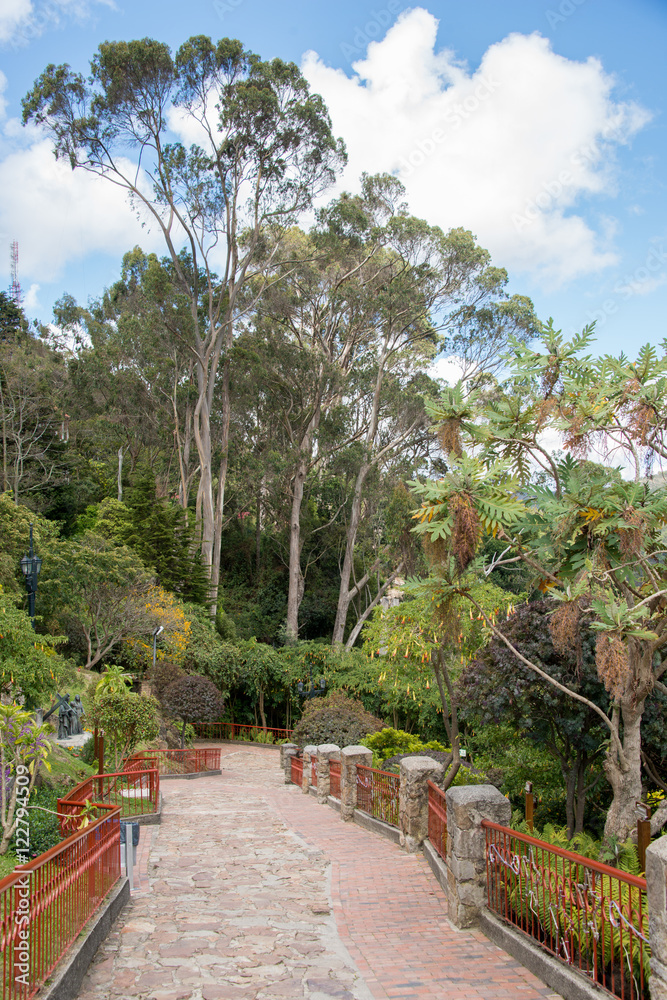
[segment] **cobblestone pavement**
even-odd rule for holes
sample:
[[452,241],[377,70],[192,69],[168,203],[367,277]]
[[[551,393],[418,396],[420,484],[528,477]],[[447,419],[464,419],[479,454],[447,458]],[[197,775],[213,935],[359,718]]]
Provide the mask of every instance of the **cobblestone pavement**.
[[283,782],[275,749],[225,746],[222,752],[223,776],[162,783],[164,806],[161,826],[142,828],[137,891],[97,955],[82,986],[79,999],[138,998],[145,1000],[443,1000],[519,998],[560,998],[479,932],[459,932],[448,924],[445,896],[421,855],[408,855],[386,840],[341,820],[336,812]]

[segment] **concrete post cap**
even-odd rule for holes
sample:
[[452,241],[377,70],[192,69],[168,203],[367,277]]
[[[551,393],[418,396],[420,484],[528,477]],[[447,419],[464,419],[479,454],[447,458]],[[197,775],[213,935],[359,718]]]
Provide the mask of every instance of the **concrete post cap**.
[[372,751],[364,746],[358,745],[348,746],[341,750],[341,756],[349,757],[360,756],[370,756],[372,759]]
[[400,770],[409,773],[418,773],[427,772],[436,774],[443,771],[443,765],[438,761],[430,757],[424,756],[405,757],[400,762]]

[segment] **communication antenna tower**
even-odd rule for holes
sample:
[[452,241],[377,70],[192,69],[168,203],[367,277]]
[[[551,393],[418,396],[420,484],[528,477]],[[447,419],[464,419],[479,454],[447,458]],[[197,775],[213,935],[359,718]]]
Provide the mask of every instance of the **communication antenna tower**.
[[11,244],[10,252],[11,272],[11,279],[10,294],[11,298],[17,306],[21,305],[22,294],[18,276],[18,271],[19,249],[18,241],[14,240]]

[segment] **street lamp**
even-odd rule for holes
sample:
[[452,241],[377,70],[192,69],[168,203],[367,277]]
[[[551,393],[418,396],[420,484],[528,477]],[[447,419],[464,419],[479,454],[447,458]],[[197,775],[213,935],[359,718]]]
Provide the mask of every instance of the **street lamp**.
[[153,674],[154,674],[156,663],[156,654],[157,638],[164,630],[163,626],[157,626],[153,631],[153,663],[152,661],[153,669]]
[[35,629],[35,601],[37,589],[38,577],[42,563],[42,559],[34,555],[33,545],[33,526],[31,522],[30,527],[30,534],[29,553],[25,555],[20,561],[21,568],[24,576],[28,597],[29,615],[31,619],[33,629]]
[[312,663],[309,668],[309,686],[307,690],[304,690],[304,685],[302,681],[299,681],[297,687],[299,696],[302,698],[313,698],[324,694],[326,690],[326,681],[324,677],[320,678],[319,686],[314,685],[312,677]]

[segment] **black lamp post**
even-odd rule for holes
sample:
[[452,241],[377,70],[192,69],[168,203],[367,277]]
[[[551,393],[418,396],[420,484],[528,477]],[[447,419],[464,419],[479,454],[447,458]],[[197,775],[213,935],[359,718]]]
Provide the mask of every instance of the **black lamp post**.
[[302,681],[299,681],[297,686],[299,696],[302,698],[313,698],[324,694],[326,690],[326,682],[324,677],[320,678],[319,686],[314,685],[312,675],[312,663],[309,669],[309,677],[310,677],[308,689],[304,690],[304,685]]
[[43,560],[34,554],[33,543],[33,526],[31,522],[30,527],[30,538],[29,553],[25,555],[20,561],[21,567],[25,580],[28,597],[29,615],[32,622],[33,629],[35,629],[35,601],[37,589],[38,577]]

